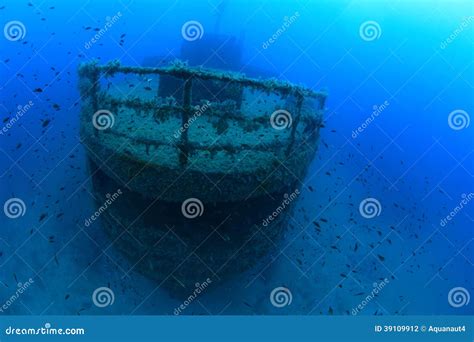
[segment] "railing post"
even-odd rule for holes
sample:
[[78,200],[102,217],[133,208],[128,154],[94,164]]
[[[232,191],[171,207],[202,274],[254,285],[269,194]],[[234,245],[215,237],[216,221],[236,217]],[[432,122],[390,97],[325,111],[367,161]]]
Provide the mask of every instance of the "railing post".
[[[192,84],[192,77],[190,77],[184,81],[183,100],[182,123],[182,127],[186,127],[184,126],[188,123],[191,112]],[[187,164],[189,151],[188,129],[184,129],[181,136],[180,151],[180,162],[183,167]]]
[[291,129],[290,138],[290,142],[287,149],[286,154],[287,158],[288,157],[292,151],[295,139],[296,132],[297,126],[299,122],[301,113],[302,105],[304,99],[303,95],[299,92],[296,92],[295,97],[296,95],[296,109],[295,116]]
[[[92,124],[92,119],[94,114],[98,111],[98,102],[99,80],[100,71],[94,64],[93,69],[93,70],[90,75],[91,89],[91,101],[92,107],[91,122]],[[98,135],[98,129],[94,129],[94,133],[97,138]]]

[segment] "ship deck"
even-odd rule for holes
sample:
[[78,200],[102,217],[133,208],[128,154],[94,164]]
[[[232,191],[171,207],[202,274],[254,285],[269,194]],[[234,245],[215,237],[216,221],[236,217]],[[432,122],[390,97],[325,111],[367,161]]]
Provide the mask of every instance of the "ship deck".
[[[198,71],[182,66],[177,70],[150,68],[131,70],[113,64],[109,68],[88,65],[85,73],[81,74],[84,99],[81,121],[81,133],[90,158],[108,174],[121,184],[150,197],[159,197],[173,201],[180,201],[190,197],[197,197],[215,201],[233,201],[284,190],[302,179],[310,162],[314,156],[321,124],[325,95],[287,84],[274,82],[270,83],[226,74],[211,73],[205,70],[201,78]],[[178,79],[174,81],[176,91],[166,98],[159,96],[161,83],[164,79],[159,71]],[[209,87],[220,89],[233,89],[237,95],[230,94],[228,99],[217,96],[203,97],[198,95]],[[93,123],[93,113],[106,110],[109,120],[107,129],[98,128]],[[112,66],[117,70],[110,72]]]

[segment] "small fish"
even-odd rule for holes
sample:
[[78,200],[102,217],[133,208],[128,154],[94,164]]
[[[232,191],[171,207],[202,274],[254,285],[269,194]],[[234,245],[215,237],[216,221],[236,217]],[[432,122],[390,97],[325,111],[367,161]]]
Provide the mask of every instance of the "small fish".
[[253,306],[252,306],[248,303],[245,301],[243,301],[244,304],[249,307],[253,309]]

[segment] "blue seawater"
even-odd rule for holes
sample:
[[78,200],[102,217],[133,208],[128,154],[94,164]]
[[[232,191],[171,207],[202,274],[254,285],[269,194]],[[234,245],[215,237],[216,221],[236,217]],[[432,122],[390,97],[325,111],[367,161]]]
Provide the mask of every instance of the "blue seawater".
[[[5,206],[0,218],[0,314],[156,314],[171,315],[187,301],[181,314],[299,314],[304,315],[473,314],[473,286],[474,154],[474,96],[474,6],[472,1],[302,0],[162,1],[140,0],[107,1],[0,0],[0,112],[2,129],[0,139],[0,203]],[[183,26],[190,21],[197,22],[197,35],[222,34],[234,37],[241,44],[242,63],[263,70],[264,74],[328,93],[318,151],[304,181],[283,240],[276,247],[275,257],[263,267],[252,269],[224,283],[215,283],[190,302],[187,296],[172,296],[156,282],[142,275],[113,245],[98,221],[86,228],[83,221],[97,210],[86,165],[86,151],[80,140],[79,119],[81,105],[77,72],[80,63],[96,60],[101,64],[118,59],[123,65],[140,66],[146,58],[156,56],[179,57],[184,38]],[[94,291],[104,287],[106,306],[94,305]],[[275,305],[274,290],[279,288],[283,305]],[[213,60],[218,60],[219,51],[206,51]]]

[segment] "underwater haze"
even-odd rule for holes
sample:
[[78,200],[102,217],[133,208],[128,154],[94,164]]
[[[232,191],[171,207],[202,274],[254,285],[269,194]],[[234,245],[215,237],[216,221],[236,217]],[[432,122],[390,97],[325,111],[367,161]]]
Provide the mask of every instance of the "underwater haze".
[[[474,314],[474,193],[474,18],[474,3],[469,0],[446,1],[242,0],[120,0],[114,1],[0,0],[0,118],[0,205],[0,314],[7,315],[442,315]],[[164,252],[157,260],[146,254],[136,258],[132,245],[148,233],[148,226],[130,228],[130,241],[118,246],[112,236],[140,202],[156,184],[142,182],[125,194],[130,205],[109,202],[110,208],[99,208],[105,200],[97,195],[99,187],[117,190],[113,173],[126,170],[107,163],[107,154],[95,156],[84,132],[95,129],[80,118],[90,112],[78,75],[79,65],[95,61],[100,66],[116,60],[124,67],[165,67],[179,58],[189,66],[218,69],[263,79],[272,78],[327,96],[317,141],[296,146],[291,153],[310,147],[314,152],[302,178],[290,167],[277,168],[298,180],[272,193],[268,189],[279,184],[266,184],[254,203],[244,198],[248,222],[262,213],[277,221],[282,231],[276,239],[269,233],[258,241],[251,238],[270,222],[240,223],[248,239],[235,230],[230,237],[219,233],[219,224],[225,224],[227,196],[206,201],[208,174],[201,173],[186,184],[177,179],[174,190],[160,197],[152,221],[174,210],[167,207],[167,198],[181,209],[181,196],[201,198],[196,208],[203,219],[218,212],[222,222],[211,227],[212,241],[197,259],[225,255],[224,242],[237,247],[231,258],[236,271],[224,276],[211,264],[188,268],[200,277],[180,278],[178,267],[188,259],[170,243],[152,245]],[[274,135],[302,124],[292,108],[263,106],[256,97],[253,109],[268,118],[262,121]],[[154,76],[140,75],[133,80],[125,78],[103,88],[111,94],[145,96],[154,86]],[[186,232],[188,239],[204,234],[193,213],[174,219],[182,227],[167,226],[165,236]],[[232,183],[234,192],[257,179],[251,174]],[[283,127],[271,127],[272,113],[284,109]],[[203,91],[215,92],[226,86],[213,88],[194,82],[193,95]],[[160,266],[170,263],[177,268],[160,281]],[[259,257],[242,252],[259,248],[260,243],[269,249]],[[203,183],[201,195],[186,196],[194,185]],[[190,126],[206,125],[207,116],[200,114]],[[229,132],[225,117],[217,125],[217,132]],[[99,108],[110,110],[117,130],[122,123],[112,108]],[[125,216],[110,224],[105,218],[112,213]],[[226,177],[242,168],[236,161],[235,168],[225,170]],[[246,167],[263,163],[262,158],[255,157]],[[280,153],[270,147],[262,155]],[[168,162],[162,155],[155,163]],[[167,287],[164,280],[179,283]],[[188,138],[182,129],[180,139]],[[262,201],[269,196],[273,202]]]

